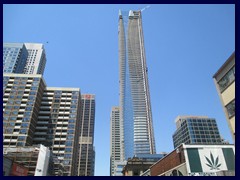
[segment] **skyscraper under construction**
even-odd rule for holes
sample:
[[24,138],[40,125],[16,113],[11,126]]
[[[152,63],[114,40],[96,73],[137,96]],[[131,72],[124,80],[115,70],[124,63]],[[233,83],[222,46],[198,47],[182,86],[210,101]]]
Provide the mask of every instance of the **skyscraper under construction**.
[[121,128],[120,127],[121,134],[121,149],[122,151],[121,155],[123,160],[138,154],[155,154],[155,144],[152,120],[152,116],[150,98],[148,79],[148,71],[146,63],[146,59],[144,45],[141,11],[136,11],[130,10],[129,12],[123,11],[119,11],[118,39],[119,41],[119,55],[120,99],[120,120]]

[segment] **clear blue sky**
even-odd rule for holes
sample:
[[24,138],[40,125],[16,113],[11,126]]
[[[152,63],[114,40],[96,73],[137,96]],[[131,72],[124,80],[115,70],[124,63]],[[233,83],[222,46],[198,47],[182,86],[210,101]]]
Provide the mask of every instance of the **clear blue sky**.
[[[171,152],[173,148],[172,135],[176,129],[174,121],[178,115],[205,115],[216,119],[221,135],[232,143],[231,137],[217,91],[212,77],[235,49],[235,5],[162,5],[150,4],[150,8],[143,11],[143,28],[148,70],[154,129],[157,152]],[[110,149],[110,114],[112,106],[117,106],[119,101],[118,66],[118,10],[137,10],[143,8],[147,5],[136,4],[130,5],[65,5],[3,5],[3,42],[23,42],[42,43],[46,46],[47,62],[44,77],[48,87],[79,87],[82,93],[91,93],[96,95],[95,140],[96,159],[95,168],[95,175],[109,175]]]

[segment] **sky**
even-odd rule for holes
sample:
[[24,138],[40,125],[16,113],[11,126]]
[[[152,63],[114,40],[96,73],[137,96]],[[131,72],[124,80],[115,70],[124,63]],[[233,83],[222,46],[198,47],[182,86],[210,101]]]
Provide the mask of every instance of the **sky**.
[[148,71],[153,122],[157,153],[162,152],[170,152],[174,149],[172,136],[176,129],[175,120],[178,115],[203,115],[216,119],[221,136],[229,142],[233,143],[220,100],[212,77],[235,50],[235,4],[209,4],[205,5],[171,4],[120,4],[100,4],[96,5],[80,4],[47,5],[27,4],[4,4],[3,9],[3,42],[16,42],[43,43],[46,51],[47,59],[44,75],[45,81],[48,87],[73,87],[80,88],[82,94],[90,93],[96,95],[95,136],[94,144],[96,153],[95,166],[95,176],[108,176],[110,171],[110,120],[111,106],[119,106],[119,82],[118,49],[118,10],[138,10],[151,6],[142,12],[142,18],[146,57]]

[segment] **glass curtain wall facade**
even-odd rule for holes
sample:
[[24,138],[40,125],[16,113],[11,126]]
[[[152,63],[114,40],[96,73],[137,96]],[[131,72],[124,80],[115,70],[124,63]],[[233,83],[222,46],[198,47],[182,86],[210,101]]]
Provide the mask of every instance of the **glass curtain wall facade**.
[[95,160],[94,139],[94,133],[95,113],[95,95],[91,94],[84,94],[80,97],[82,97],[82,117],[79,125],[80,127],[79,147],[78,168],[78,176],[94,176],[95,164]]
[[216,122],[217,121],[213,118],[209,118],[204,116],[178,116],[175,121],[177,126],[177,129],[173,135],[173,138],[174,148],[178,147],[181,143],[190,144],[223,144]]
[[118,28],[119,48],[119,65],[120,87],[120,111],[121,133],[121,139],[122,159],[126,159],[132,157],[136,154],[155,154],[155,143],[153,130],[151,109],[147,70],[143,36],[142,23],[141,11],[131,11],[128,12],[124,11],[119,11],[119,24]]

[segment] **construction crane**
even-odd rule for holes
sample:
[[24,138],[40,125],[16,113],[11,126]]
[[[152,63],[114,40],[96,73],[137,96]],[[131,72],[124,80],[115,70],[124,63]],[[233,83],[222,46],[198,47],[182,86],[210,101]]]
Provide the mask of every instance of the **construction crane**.
[[151,7],[149,6],[151,5],[149,5],[145,7],[140,10],[142,12],[146,9]]

